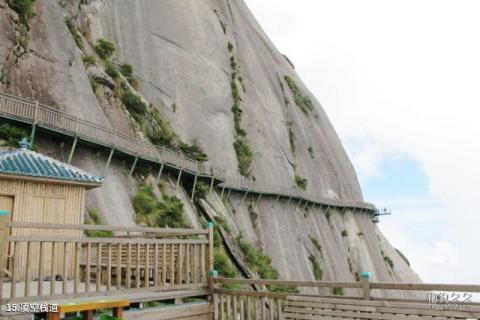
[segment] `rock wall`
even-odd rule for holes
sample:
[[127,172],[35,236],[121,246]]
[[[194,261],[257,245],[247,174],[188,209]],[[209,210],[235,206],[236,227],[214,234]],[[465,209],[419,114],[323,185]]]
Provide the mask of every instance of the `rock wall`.
[[[94,95],[82,57],[86,53],[93,54],[91,45],[100,38],[107,38],[116,45],[114,63],[130,63],[140,83],[138,91],[168,119],[176,133],[186,142],[198,141],[215,166],[226,168],[230,175],[239,176],[237,158],[233,145],[235,134],[231,81],[233,71],[241,88],[242,126],[246,131],[248,143],[254,152],[251,168],[252,178],[259,182],[288,186],[295,185],[295,175],[308,179],[307,191],[328,197],[362,201],[361,191],[352,165],[322,107],[305,86],[285,57],[274,47],[242,0],[136,0],[106,0],[70,1],[36,0],[29,30],[22,33],[16,16],[4,1],[0,0],[0,40],[1,90],[35,99],[91,121],[115,128],[124,133],[134,135],[136,131],[120,104]],[[374,279],[385,281],[420,281],[416,275],[383,236],[369,217],[349,212],[323,212],[319,209],[303,210],[295,204],[264,197],[255,209],[259,217],[254,219],[247,205],[253,200],[242,201],[243,195],[232,193],[225,205],[215,193],[209,195],[209,202],[228,222],[233,236],[240,234],[271,256],[283,279],[314,279],[309,256],[314,255],[322,265],[324,280],[354,280],[356,272],[367,270],[373,272]],[[134,225],[134,211],[130,200],[139,184],[147,183],[155,187],[153,176],[132,178],[128,176],[128,159],[115,159],[108,171],[103,171],[108,154],[80,146],[75,155],[73,164],[106,177],[103,187],[89,191],[87,207],[98,207],[110,224]],[[64,160],[71,141],[39,139],[39,150]],[[194,227],[200,224],[198,213],[184,190],[175,190],[173,181],[166,179],[168,192],[182,199],[190,222]],[[293,79],[300,91],[313,102],[313,110],[305,113],[296,105],[294,95],[285,80],[285,75]],[[85,46],[82,54],[65,24],[66,16],[73,17],[82,34]],[[322,253],[312,244],[312,238],[317,239],[322,248]],[[233,69],[231,57],[236,61]],[[393,267],[386,260],[391,259]]]

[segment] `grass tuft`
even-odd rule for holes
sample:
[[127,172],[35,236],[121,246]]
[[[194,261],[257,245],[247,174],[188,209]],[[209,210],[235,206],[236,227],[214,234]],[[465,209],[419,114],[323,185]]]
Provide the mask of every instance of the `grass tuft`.
[[314,110],[313,104],[311,100],[308,96],[303,93],[296,83],[291,77],[287,76],[284,77],[284,78],[292,93],[294,97],[294,100],[297,106],[307,115]]

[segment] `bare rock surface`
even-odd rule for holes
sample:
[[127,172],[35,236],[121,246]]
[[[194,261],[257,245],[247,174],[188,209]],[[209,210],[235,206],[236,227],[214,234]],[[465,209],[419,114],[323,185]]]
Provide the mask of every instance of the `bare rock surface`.
[[[134,135],[126,111],[107,96],[95,96],[88,76],[102,73],[94,68],[88,72],[82,61],[82,54],[65,24],[65,16],[73,16],[81,32],[88,54],[92,54],[91,45],[101,38],[107,38],[115,44],[114,64],[130,63],[139,82],[139,92],[162,113],[182,140],[190,143],[197,141],[215,166],[227,169],[229,174],[239,177],[237,157],[233,146],[235,130],[232,110],[233,101],[231,85],[232,71],[236,73],[243,111],[241,125],[247,133],[247,141],[254,153],[251,171],[257,182],[287,187],[294,185],[296,175],[308,179],[307,191],[321,196],[351,200],[362,200],[361,190],[351,163],[322,107],[301,80],[289,63],[268,38],[242,0],[103,0],[73,1],[35,0],[34,13],[26,38],[18,34],[18,20],[13,12],[0,0],[0,90],[33,98],[90,121]],[[243,200],[243,195],[232,192],[227,202],[214,193],[208,194],[209,205],[226,220],[234,237],[240,234],[271,257],[282,278],[306,280],[314,279],[311,256],[318,260],[323,270],[323,280],[355,280],[357,272],[372,271],[374,280],[417,282],[419,278],[380,232],[370,217],[351,212],[325,212],[317,208],[305,210],[296,203],[264,197],[253,207],[254,199]],[[128,175],[132,159],[115,157],[109,169],[105,171],[108,153],[81,146],[75,153],[73,164],[93,173],[105,175],[104,187],[88,191],[87,208],[98,208],[109,224],[116,225],[135,225],[134,213],[131,198],[141,184],[150,184],[160,199],[163,192],[182,199],[187,219],[192,226],[201,227],[201,221],[185,190],[177,189],[171,177],[164,180],[165,190],[159,190],[154,177],[132,177]],[[65,161],[72,141],[39,139],[40,150]],[[294,96],[284,77],[292,78],[301,92],[312,101],[313,110],[305,113],[295,103]],[[19,40],[26,40],[29,48],[17,51]],[[321,252],[312,242],[313,237],[321,246]],[[233,69],[231,57],[236,61]]]

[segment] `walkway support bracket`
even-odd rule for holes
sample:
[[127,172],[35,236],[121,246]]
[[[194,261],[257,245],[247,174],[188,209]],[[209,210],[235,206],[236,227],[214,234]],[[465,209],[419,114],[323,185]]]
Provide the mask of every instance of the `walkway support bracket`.
[[115,148],[112,148],[110,152],[109,157],[108,157],[106,165],[104,169],[104,174],[105,174],[109,167],[111,163],[112,158],[114,154]]
[[213,175],[212,175],[211,179],[210,188],[210,194],[213,190],[214,184],[215,179]]
[[67,163],[70,164],[72,160],[74,152],[75,151],[78,140],[78,136],[75,136],[75,138],[72,145],[69,155]]
[[195,189],[197,181],[198,176],[196,174],[195,176],[193,185],[191,197],[191,201],[195,200],[194,199]]
[[133,173],[139,158],[138,153],[135,158],[134,162],[129,173],[129,176],[132,176]]
[[177,190],[178,189],[180,182],[183,169],[180,169],[177,179],[176,186]]
[[161,177],[164,167],[164,163],[162,162],[156,179],[157,185],[160,181]]
[[39,102],[37,101],[35,101],[35,105],[34,120],[32,126],[31,134],[30,139],[30,145],[32,146],[34,143],[35,135],[36,131],[36,127],[38,120],[38,116]]

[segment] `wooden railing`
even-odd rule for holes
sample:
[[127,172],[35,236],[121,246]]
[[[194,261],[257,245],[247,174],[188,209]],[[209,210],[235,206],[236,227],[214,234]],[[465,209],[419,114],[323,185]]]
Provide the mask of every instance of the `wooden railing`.
[[[359,282],[298,281],[234,279],[216,278],[214,289],[214,308],[215,320],[239,319],[254,320],[315,319],[366,319],[404,319],[412,316],[416,319],[444,319],[448,318],[463,319],[480,319],[480,303],[473,301],[472,295],[467,294],[480,292],[480,285],[416,284],[369,282],[367,278]],[[297,288],[305,287],[326,289],[337,294],[304,294],[288,292],[252,291],[251,285],[260,285],[270,287],[282,288],[286,287]],[[372,290],[418,292],[424,299],[394,299],[380,298],[385,296],[385,292],[376,297],[371,294]],[[458,294],[465,300],[443,301],[431,297],[448,295],[453,292]],[[351,289],[358,291],[359,295],[349,296],[343,295],[343,289]],[[225,285],[242,285],[244,289],[225,289]]]
[[[0,279],[0,291],[2,295],[2,303],[6,303],[98,295],[126,293],[141,290],[149,291],[204,288],[207,284],[208,273],[207,269],[212,262],[210,234],[211,229],[183,229],[133,228],[101,226],[47,224],[10,222],[0,224],[0,233],[8,234],[2,250],[7,255],[2,262],[3,266]],[[115,236],[96,238],[83,236],[84,231],[100,231],[98,230],[114,232]]]
[[217,168],[206,162],[199,162],[188,158],[179,153],[166,148],[156,146],[148,142],[121,134],[115,130],[65,113],[51,107],[26,99],[0,92],[0,116],[6,117],[10,119],[30,123],[43,128],[75,137],[137,157],[159,164],[163,164],[183,170],[190,174],[207,176],[224,182],[220,187],[252,194],[273,196],[277,197],[290,198],[303,202],[302,207],[308,204],[343,209],[351,209],[370,214],[375,212],[375,206],[365,202],[326,198],[289,186],[266,184],[239,177],[233,174],[227,174],[225,169]]

